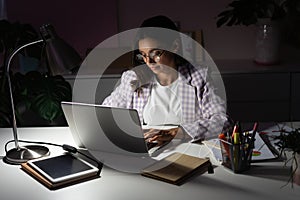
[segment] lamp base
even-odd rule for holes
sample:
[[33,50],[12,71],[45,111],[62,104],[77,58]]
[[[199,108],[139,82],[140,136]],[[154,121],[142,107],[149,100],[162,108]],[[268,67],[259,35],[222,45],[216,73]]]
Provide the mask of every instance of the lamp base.
[[19,149],[16,148],[12,149],[7,152],[5,158],[4,156],[4,161],[9,164],[20,164],[32,159],[34,159],[49,155],[50,153],[49,149],[47,147],[36,145],[27,145],[29,146],[24,146],[19,148]]

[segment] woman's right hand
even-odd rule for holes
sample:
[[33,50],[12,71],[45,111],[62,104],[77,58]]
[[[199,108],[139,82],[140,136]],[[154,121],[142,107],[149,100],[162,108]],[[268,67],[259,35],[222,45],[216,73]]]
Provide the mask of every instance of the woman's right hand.
[[150,129],[146,132],[144,133],[144,137],[146,141],[152,143],[157,142],[159,146],[166,142],[170,142],[176,135],[179,129],[180,128],[172,128],[174,129],[162,130],[154,129]]

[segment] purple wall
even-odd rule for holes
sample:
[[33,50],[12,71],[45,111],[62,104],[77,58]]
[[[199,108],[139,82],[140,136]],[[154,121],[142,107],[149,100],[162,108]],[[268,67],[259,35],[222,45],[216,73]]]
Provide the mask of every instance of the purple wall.
[[233,0],[212,0],[208,1],[190,0],[125,0],[109,0],[105,1],[95,0],[76,1],[66,0],[39,1],[35,0],[12,0],[7,2],[8,14],[8,19],[13,21],[18,20],[23,23],[32,23],[36,28],[45,23],[52,23],[55,27],[58,34],[78,50],[82,56],[85,56],[86,50],[94,47],[102,41],[118,32],[138,27],[143,19],[155,15],[162,14],[166,15],[179,22],[183,30],[196,30],[203,29],[204,33],[204,40],[206,49],[213,59],[252,59],[254,54],[255,36],[255,26],[243,27],[245,26],[224,27],[216,28],[216,16],[225,9],[226,5]]
[[7,7],[8,19],[11,21],[19,21],[22,23],[31,23],[37,30],[40,26],[46,23],[51,23],[55,28],[57,33],[77,50],[83,56],[85,56],[86,50],[94,47],[99,43],[108,37],[117,33],[117,11],[116,0],[111,0],[104,2],[97,0],[86,0],[82,1],[66,0],[39,1],[35,0],[12,0],[14,1],[7,0]]
[[[228,3],[233,0],[211,0],[207,1],[191,0],[155,0],[147,1],[147,3],[142,3],[145,1],[137,0],[131,0],[129,1],[119,1],[120,30],[125,30],[129,28],[133,28],[139,25],[143,19],[159,14],[164,14],[179,22],[182,30],[196,30],[203,29],[205,48],[214,59],[225,59],[248,58],[252,58],[254,49],[255,29],[253,26],[247,27],[226,27],[216,28],[216,16],[225,9]],[[134,9],[132,5],[136,5],[136,7],[141,9]]]

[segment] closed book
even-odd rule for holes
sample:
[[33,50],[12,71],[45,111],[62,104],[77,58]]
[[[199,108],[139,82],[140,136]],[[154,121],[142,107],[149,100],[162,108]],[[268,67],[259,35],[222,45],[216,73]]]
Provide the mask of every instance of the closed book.
[[184,183],[187,179],[196,174],[201,174],[210,170],[212,166],[210,160],[207,158],[201,158],[185,154],[179,153],[174,153],[166,157],[143,169],[141,175],[159,180],[173,184],[180,185]]

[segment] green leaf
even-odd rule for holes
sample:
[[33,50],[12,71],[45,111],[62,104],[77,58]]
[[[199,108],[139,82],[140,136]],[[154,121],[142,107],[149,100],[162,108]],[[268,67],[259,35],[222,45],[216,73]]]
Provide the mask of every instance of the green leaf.
[[35,91],[31,91],[32,97],[32,109],[37,113],[43,118],[47,120],[51,121],[62,115],[62,111],[60,105],[61,101],[70,101],[72,97],[72,90],[70,84],[63,79],[63,77],[59,76],[44,76],[44,77],[36,79],[35,81],[39,80],[39,87],[35,87]]

